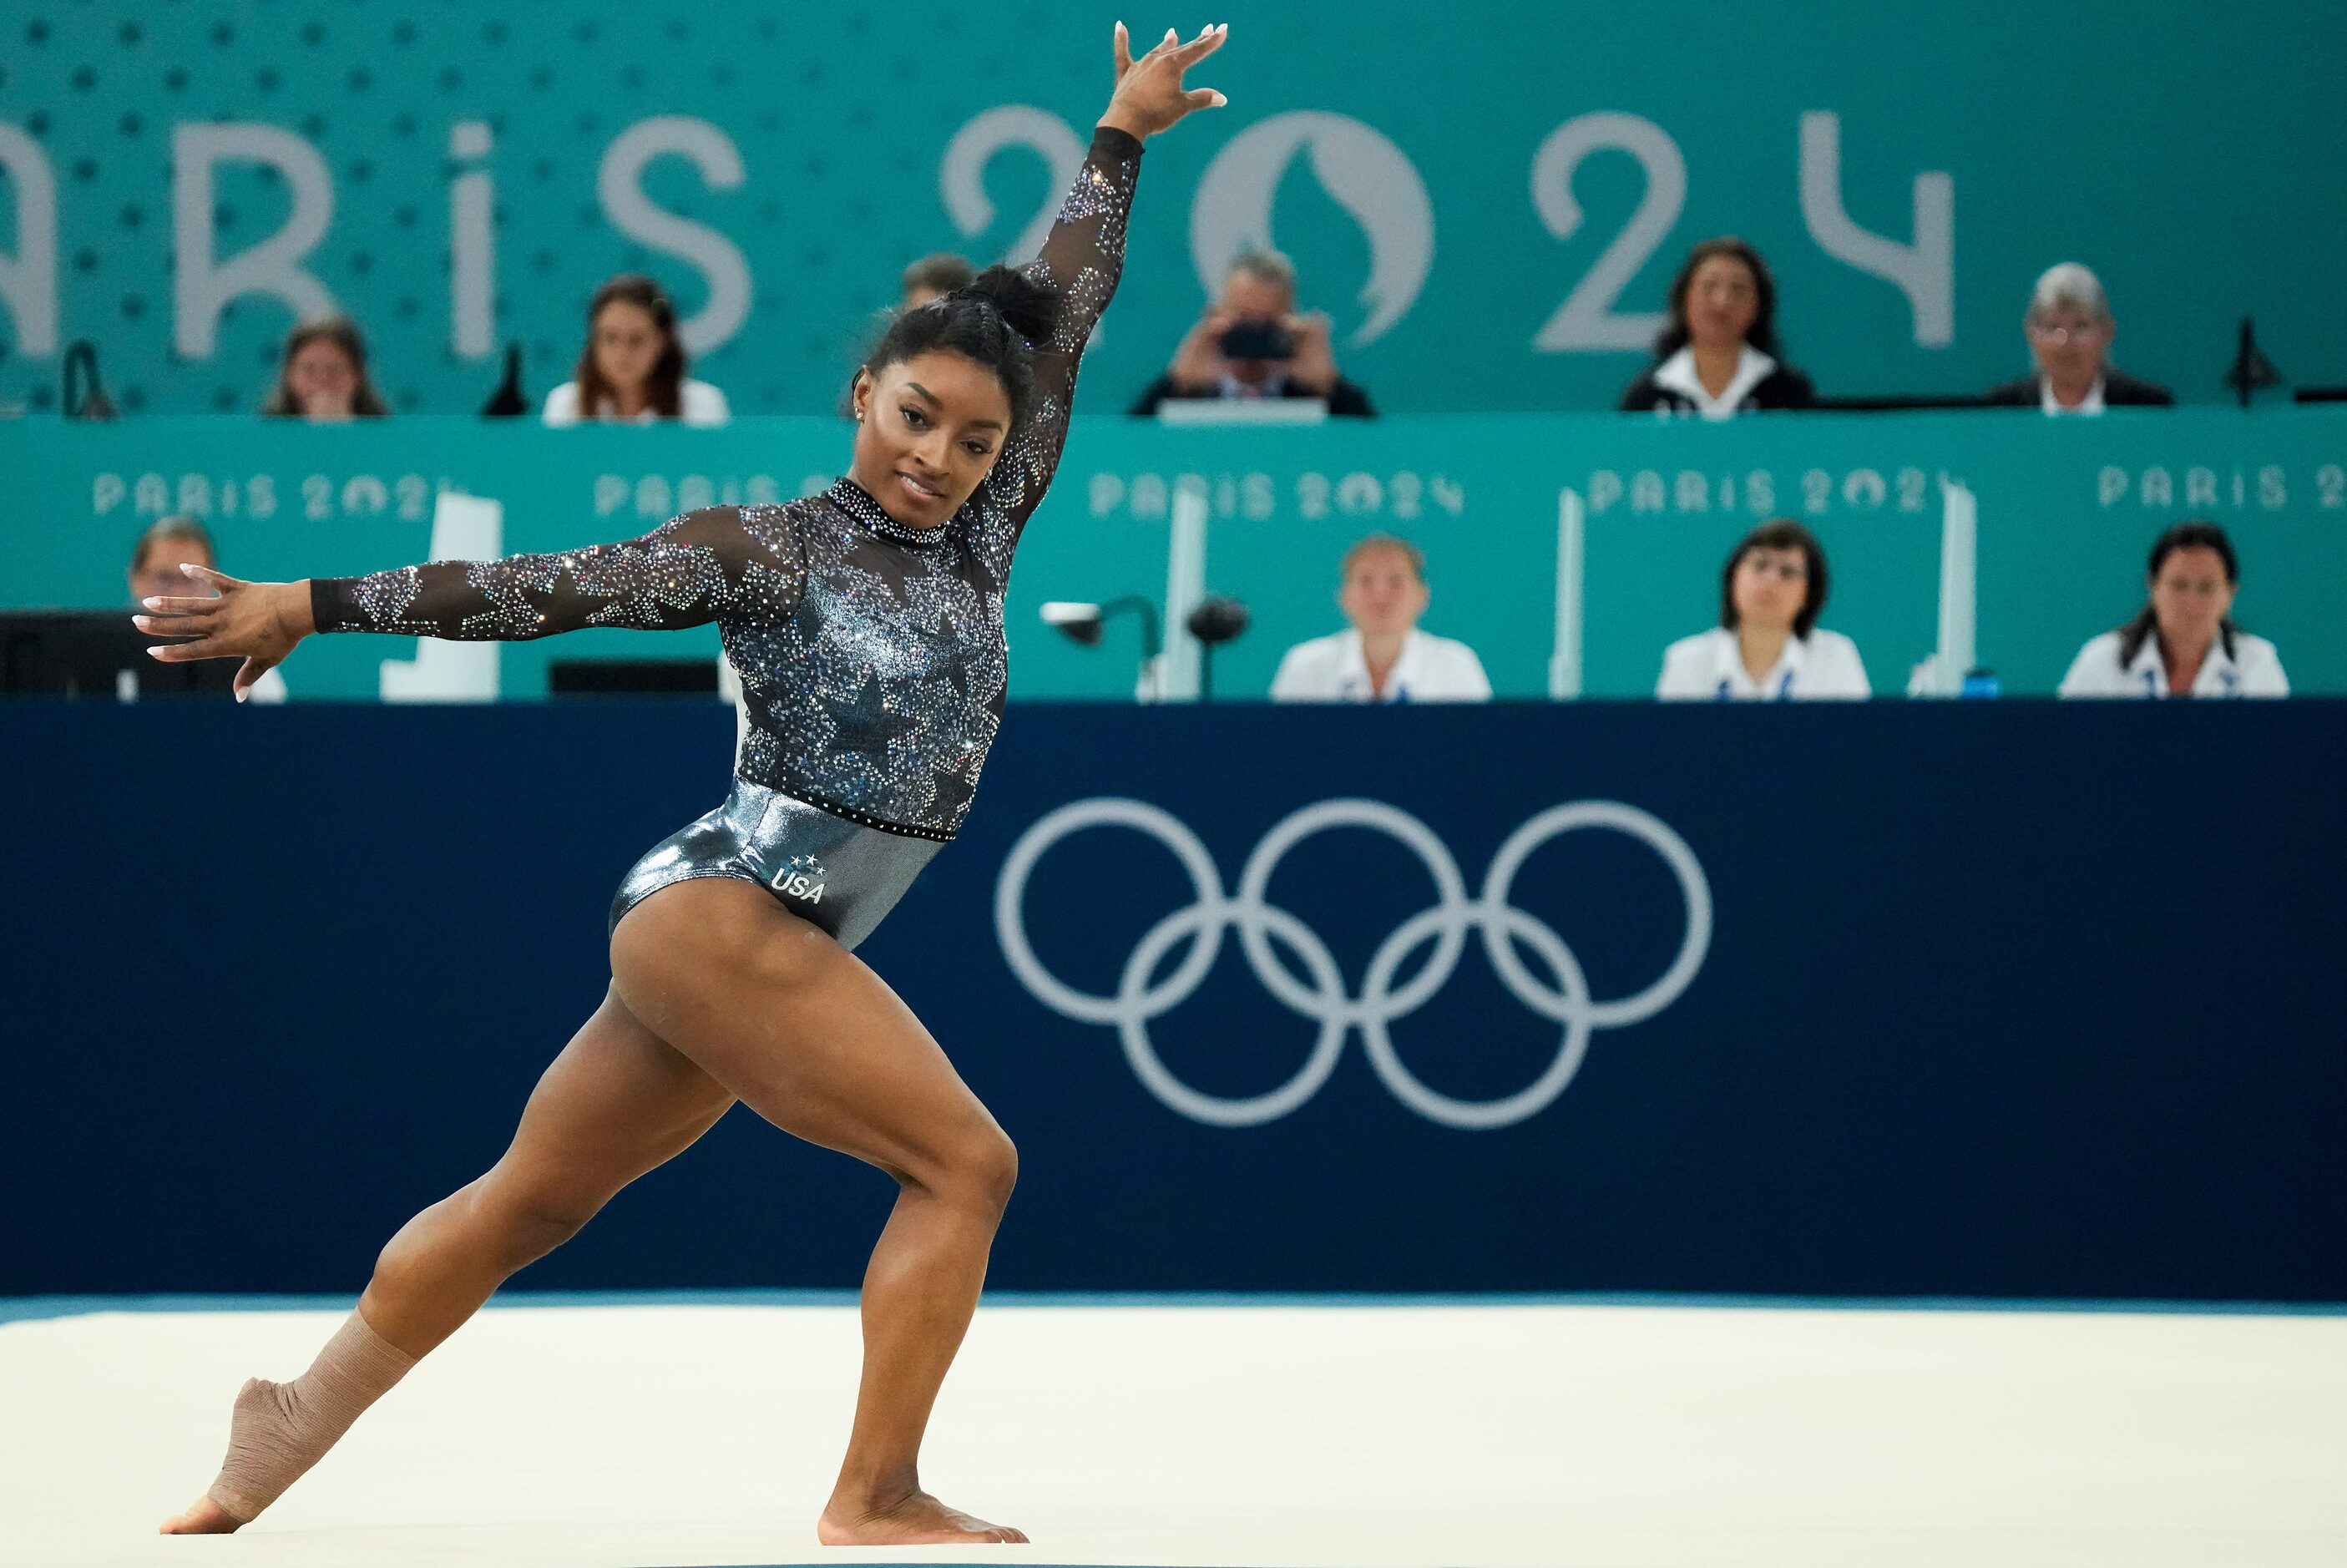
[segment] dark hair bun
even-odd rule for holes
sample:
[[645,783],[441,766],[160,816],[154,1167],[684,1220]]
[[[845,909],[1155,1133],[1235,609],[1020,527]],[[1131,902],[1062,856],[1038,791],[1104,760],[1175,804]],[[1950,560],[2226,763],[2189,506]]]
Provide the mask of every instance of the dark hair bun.
[[864,371],[876,374],[887,366],[937,350],[961,354],[995,374],[1010,401],[1014,422],[1023,419],[1033,387],[1035,353],[1048,347],[1061,321],[1062,295],[1056,289],[999,264],[987,268],[969,282],[925,305],[897,313],[865,361]]
[[955,297],[979,299],[993,308],[1010,328],[1032,345],[1047,343],[1060,323],[1061,294],[1006,266],[997,264],[983,270],[964,288],[953,292]]

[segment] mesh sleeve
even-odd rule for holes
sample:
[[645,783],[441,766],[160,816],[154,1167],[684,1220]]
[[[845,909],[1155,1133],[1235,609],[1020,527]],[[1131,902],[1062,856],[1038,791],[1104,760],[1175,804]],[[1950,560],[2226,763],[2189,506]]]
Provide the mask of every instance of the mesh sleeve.
[[1079,362],[1091,333],[1113,295],[1121,274],[1129,214],[1137,182],[1143,144],[1125,132],[1101,127],[1036,261],[1020,270],[1028,276],[1062,292],[1061,318],[1051,340],[1036,347],[1034,388],[1026,418],[986,482],[1014,528],[1022,525],[1044,497],[1064,446]]
[[795,608],[804,588],[805,560],[784,508],[717,507],[683,514],[641,538],[570,551],[410,566],[354,578],[312,579],[313,611],[318,631],[370,631],[462,641],[524,641],[597,625],[668,630],[723,620],[780,619]]

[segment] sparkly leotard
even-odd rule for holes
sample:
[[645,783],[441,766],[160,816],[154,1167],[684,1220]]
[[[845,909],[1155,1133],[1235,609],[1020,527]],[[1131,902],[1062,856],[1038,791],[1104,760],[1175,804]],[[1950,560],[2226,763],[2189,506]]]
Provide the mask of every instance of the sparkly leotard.
[[[354,579],[313,579],[312,605],[319,631],[368,631],[465,640],[524,641],[592,625],[673,630],[714,621],[743,686],[746,729],[729,801],[648,855],[622,884],[611,922],[656,888],[692,876],[724,876],[759,881],[850,946],[866,935],[930,855],[958,830],[1001,713],[1007,677],[1002,596],[1020,532],[1046,491],[1064,444],[1081,352],[1117,283],[1142,144],[1121,131],[1100,129],[1039,257],[1023,271],[1063,295],[1060,323],[1051,341],[1036,344],[1034,393],[989,477],[946,525],[924,531],[896,521],[864,490],[845,477],[822,495],[784,505],[711,507],[687,514],[637,539],[567,552],[413,566]],[[866,866],[847,886],[846,862]]]

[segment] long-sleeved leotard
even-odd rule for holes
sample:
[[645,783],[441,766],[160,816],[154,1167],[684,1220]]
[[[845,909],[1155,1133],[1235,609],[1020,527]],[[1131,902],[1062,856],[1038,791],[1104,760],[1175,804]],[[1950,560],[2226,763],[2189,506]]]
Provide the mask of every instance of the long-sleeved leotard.
[[780,506],[719,507],[686,514],[636,539],[573,551],[405,568],[354,579],[313,580],[313,603],[318,630],[384,632],[468,640],[524,640],[595,625],[670,630],[716,621],[744,690],[749,729],[736,765],[739,775],[868,825],[941,840],[960,825],[1002,708],[1007,673],[1002,597],[1018,537],[1048,487],[1062,448],[1083,344],[1116,288],[1142,148],[1129,134],[1101,128],[1037,260],[1021,271],[1063,294],[1060,323],[1050,343],[1037,344],[1030,405],[987,479],[945,526],[924,531],[896,522],[862,489],[845,477],[822,495]]

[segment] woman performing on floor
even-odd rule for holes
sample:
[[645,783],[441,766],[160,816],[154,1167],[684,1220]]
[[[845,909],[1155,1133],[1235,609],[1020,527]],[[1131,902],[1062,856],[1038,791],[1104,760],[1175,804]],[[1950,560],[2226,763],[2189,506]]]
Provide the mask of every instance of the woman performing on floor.
[[852,953],[962,821],[1004,701],[1003,587],[1022,527],[1043,496],[1062,448],[1081,351],[1116,285],[1143,139],[1223,97],[1183,85],[1183,73],[1222,44],[1226,27],[1163,41],[1135,60],[1118,26],[1112,99],[1039,259],[899,315],[855,378],[853,465],[827,493],[787,505],[696,510],[636,540],[565,553],[411,567],[350,579],[251,584],[205,571],[220,597],[147,600],[142,630],[194,640],[151,650],[168,661],[243,656],[238,694],[313,630],[518,641],[589,626],[674,629],[715,620],[744,688],[749,724],[725,804],[654,849],[624,879],[611,912],[610,992],[536,1086],[509,1150],[485,1175],[412,1219],[386,1245],[358,1306],[306,1372],[290,1383],[249,1382],[235,1399],[227,1460],[216,1482],[164,1532],[228,1532],[252,1520],[319,1459],[368,1405],[475,1313],[507,1277],[569,1238],[620,1188],[689,1147],[738,1100],[788,1132],[876,1164],[901,1184],[862,1285],[863,1372],[847,1452],[816,1532],[826,1545],[1023,1542],[1025,1535],[948,1507],[921,1490],[917,1457],[937,1392],[971,1318],[1017,1166],[1012,1144],[906,1005]]

